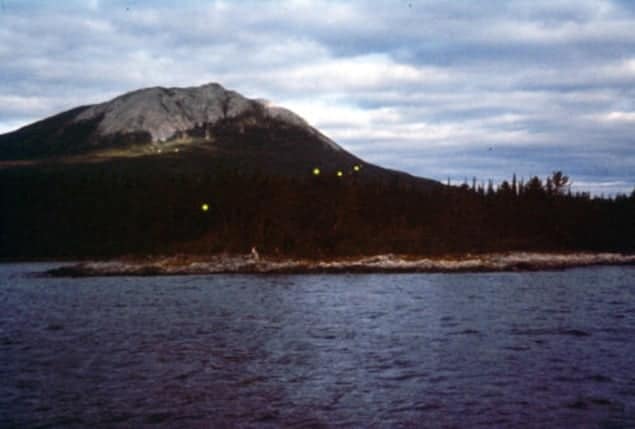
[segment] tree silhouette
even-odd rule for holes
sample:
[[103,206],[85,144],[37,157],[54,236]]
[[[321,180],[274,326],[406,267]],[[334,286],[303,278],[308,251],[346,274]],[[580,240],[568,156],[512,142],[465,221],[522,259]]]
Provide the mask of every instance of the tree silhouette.
[[551,193],[555,195],[562,195],[566,194],[570,187],[569,177],[564,175],[561,171],[555,171],[549,180],[553,188]]
[[540,178],[536,176],[534,176],[526,183],[524,187],[525,193],[529,196],[539,196],[544,194],[545,190],[544,190],[542,182]]

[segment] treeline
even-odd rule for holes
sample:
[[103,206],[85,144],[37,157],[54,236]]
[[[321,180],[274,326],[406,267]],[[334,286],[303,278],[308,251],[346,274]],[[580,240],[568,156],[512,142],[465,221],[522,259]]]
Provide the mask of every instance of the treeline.
[[97,167],[6,170],[0,173],[0,256],[4,258],[105,257],[135,254],[246,252],[254,245],[262,255],[329,257],[393,252],[424,255],[517,250],[568,251],[612,251],[631,252],[635,250],[635,194],[610,199],[592,198],[587,194],[571,194],[566,176],[556,173],[544,181],[534,177],[524,184],[513,179],[496,187],[473,186],[422,188],[413,183],[364,183],[357,176],[313,175],[308,171],[305,179],[240,174],[235,172],[192,174],[157,169],[152,172],[118,171],[106,167]]
[[[532,177],[525,183],[524,179],[517,180],[515,173],[510,181],[505,180],[495,187],[493,180],[489,179],[486,186],[482,181],[479,185],[475,176],[469,186],[467,179],[460,186],[461,189],[476,192],[482,196],[487,195],[489,198],[495,195],[514,196],[521,197],[527,194],[554,196],[562,196],[591,199],[591,193],[578,191],[575,194],[571,192],[571,183],[568,176],[564,175],[561,171],[557,171],[543,181],[537,176]],[[625,199],[629,197],[625,194],[618,194],[613,198],[618,199]],[[631,197],[635,199],[635,189],[631,192]],[[449,178],[447,186],[451,185]],[[604,199],[603,193],[599,198]]]

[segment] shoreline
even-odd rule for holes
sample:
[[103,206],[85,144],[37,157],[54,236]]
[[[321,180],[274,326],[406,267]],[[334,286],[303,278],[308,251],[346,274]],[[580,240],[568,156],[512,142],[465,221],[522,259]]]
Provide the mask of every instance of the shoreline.
[[319,260],[263,257],[257,259],[249,255],[215,255],[206,257],[183,255],[142,259],[125,258],[113,260],[81,262],[45,271],[43,276],[62,277],[132,276],[231,274],[280,274],[375,273],[453,273],[476,272],[502,272],[556,270],[597,265],[635,265],[635,254],[607,253],[506,252],[446,257],[419,257],[411,255],[388,254],[363,257]]

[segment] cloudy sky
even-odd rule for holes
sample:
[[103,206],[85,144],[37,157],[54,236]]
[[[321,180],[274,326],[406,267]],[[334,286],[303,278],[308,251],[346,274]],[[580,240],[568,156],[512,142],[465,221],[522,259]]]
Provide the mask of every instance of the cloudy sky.
[[206,1],[78,0],[60,1],[0,0],[0,134],[74,106],[104,101],[126,91],[149,86],[192,86],[214,81],[252,98],[266,98],[295,111],[350,151],[371,162],[439,180],[504,180],[514,173],[526,177],[562,170],[571,176],[577,189],[599,193],[631,192],[635,184],[635,4],[629,0],[421,1],[417,0],[369,1]]

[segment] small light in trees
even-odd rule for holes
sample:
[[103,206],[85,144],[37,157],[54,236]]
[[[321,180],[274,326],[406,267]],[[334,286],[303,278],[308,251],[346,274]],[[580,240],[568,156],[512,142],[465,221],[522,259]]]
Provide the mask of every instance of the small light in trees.
[[343,172],[341,171],[337,171],[336,175],[338,176],[336,177],[341,177],[343,176]]
[[207,212],[209,209],[209,205],[207,203],[203,203],[201,206],[201,210],[204,212]]
[[312,171],[314,176],[316,176],[320,175],[320,169],[316,167]]
[[353,166],[353,169],[355,172],[359,172],[361,170],[361,166],[357,164]]

